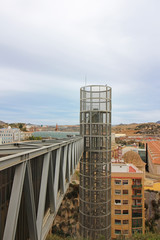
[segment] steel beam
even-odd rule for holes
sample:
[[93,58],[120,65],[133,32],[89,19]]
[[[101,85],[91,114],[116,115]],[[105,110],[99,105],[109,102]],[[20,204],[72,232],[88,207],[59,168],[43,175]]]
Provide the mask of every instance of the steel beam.
[[63,147],[63,154],[61,160],[60,175],[61,176],[60,181],[60,185],[61,193],[64,193],[65,191],[65,182],[66,172],[67,158],[67,150],[68,146],[64,146],[66,147]]
[[54,212],[56,207],[55,208],[54,193],[53,185],[54,177],[54,172],[55,170],[53,166],[53,160],[56,160],[52,158],[54,157],[52,156],[53,154],[51,153],[50,165],[49,169],[48,182],[49,186],[48,184],[49,188],[49,193],[50,209],[51,213],[52,213]]
[[71,168],[71,144],[69,144],[68,147],[68,154],[67,158],[68,162],[67,167],[67,179],[70,183]]
[[10,200],[8,210],[6,222],[4,231],[3,240],[14,240],[15,238],[17,224],[19,213],[20,205],[21,201],[21,197],[23,188],[24,179],[26,167],[26,162],[16,166],[13,183]]
[[48,153],[44,155],[43,166],[41,180],[40,192],[39,197],[38,211],[37,216],[37,226],[38,236],[38,240],[42,239],[41,238],[42,226],[44,214],[45,204],[46,196],[47,186],[48,174],[50,158],[50,153]]
[[27,214],[28,224],[30,240],[38,240],[37,230],[36,219],[36,213],[35,206],[34,193],[33,186],[32,175],[31,170],[30,161],[27,162],[27,167],[26,172],[24,184],[25,200],[26,210]]
[[58,186],[59,181],[60,165],[60,160],[61,152],[61,148],[59,149],[57,149],[56,154],[55,170],[54,174],[53,187],[54,191],[53,189],[54,195],[54,208],[56,209],[57,200]]

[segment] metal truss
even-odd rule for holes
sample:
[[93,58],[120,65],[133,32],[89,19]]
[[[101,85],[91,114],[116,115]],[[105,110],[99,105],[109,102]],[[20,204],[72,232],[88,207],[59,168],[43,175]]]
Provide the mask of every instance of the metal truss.
[[[14,154],[0,158],[0,175],[1,179],[5,179],[7,169],[13,170],[13,179],[11,185],[11,190],[9,194],[7,184],[6,182],[6,202],[7,210],[3,213],[5,221],[1,226],[4,226],[4,228],[1,227],[0,232],[3,236],[3,240],[25,239],[38,240],[44,240],[52,226],[53,221],[56,215],[65,193],[69,185],[72,176],[76,168],[83,151],[83,139],[80,137],[76,137],[69,140],[58,141],[58,143],[55,141],[44,141],[25,143],[11,144],[7,146],[7,144],[0,147],[0,154],[4,155],[9,154]],[[27,234],[23,234],[23,237],[17,237],[20,236],[16,231],[21,231],[21,224],[19,220],[20,210],[22,208],[26,211]],[[42,163],[41,171],[38,168],[40,162]],[[0,205],[0,215],[4,210]],[[39,186],[37,183],[40,177]],[[36,193],[38,191],[38,199]],[[7,195],[9,195],[9,199],[7,199]],[[20,225],[19,230],[18,229],[18,224]],[[39,176],[38,171],[41,172]],[[24,200],[22,205],[22,199]],[[23,148],[23,153],[21,152]]]

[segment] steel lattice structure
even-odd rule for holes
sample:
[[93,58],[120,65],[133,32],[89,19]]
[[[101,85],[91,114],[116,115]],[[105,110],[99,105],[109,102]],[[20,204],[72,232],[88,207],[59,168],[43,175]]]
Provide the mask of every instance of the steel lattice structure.
[[56,215],[65,193],[69,185],[72,174],[73,175],[83,151],[83,140],[80,136],[75,138],[62,140],[43,140],[45,141],[18,143],[1,145],[0,148],[0,223],[0,239],[7,240],[25,240],[29,239],[34,240],[44,240],[49,230],[51,229],[53,221]]
[[97,239],[101,235],[105,236],[105,239],[111,239],[111,88],[107,86],[91,85],[80,88],[80,130],[81,134],[84,138],[84,151],[82,159],[80,161],[80,235],[85,238],[93,239]]

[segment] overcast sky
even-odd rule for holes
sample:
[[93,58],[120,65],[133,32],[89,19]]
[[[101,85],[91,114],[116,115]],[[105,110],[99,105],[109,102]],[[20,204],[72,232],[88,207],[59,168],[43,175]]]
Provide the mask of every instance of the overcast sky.
[[160,22],[160,0],[154,0],[49,0],[28,0],[24,1],[20,0],[2,0],[0,4],[0,120],[8,122],[21,122],[53,125],[54,124],[79,124],[79,95],[80,87],[85,86],[85,75],[87,84],[106,84],[112,87],[112,124],[139,122],[148,122],[160,120]]

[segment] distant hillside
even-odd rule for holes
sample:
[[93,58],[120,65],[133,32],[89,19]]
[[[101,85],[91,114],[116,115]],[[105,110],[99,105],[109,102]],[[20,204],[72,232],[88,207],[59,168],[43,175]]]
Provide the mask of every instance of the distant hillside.
[[6,123],[0,120],[0,125],[5,125]]
[[11,128],[20,128],[20,129],[25,131],[25,123],[6,123],[2,121],[0,121],[0,128],[8,128],[9,125]]
[[160,120],[155,123],[160,124]]
[[3,121],[0,120],[0,128],[3,128],[8,127],[8,124]]
[[135,132],[135,128],[136,128],[138,124],[124,124],[122,125],[123,124],[120,125],[112,126],[112,132],[117,133],[123,133],[127,135],[132,135],[137,134]]
[[160,124],[156,123],[145,123],[141,124],[131,124],[121,125],[117,125],[112,127],[112,132],[117,133],[123,133],[127,135],[134,135],[138,134],[142,135],[140,134],[147,135],[155,135],[160,134]]
[[58,128],[59,131],[68,132],[79,132],[80,130],[80,125],[62,125],[58,126]]
[[140,124],[136,127],[135,131],[136,129],[136,134],[152,134],[150,135],[160,134],[160,125],[156,123],[146,123],[144,124]]

